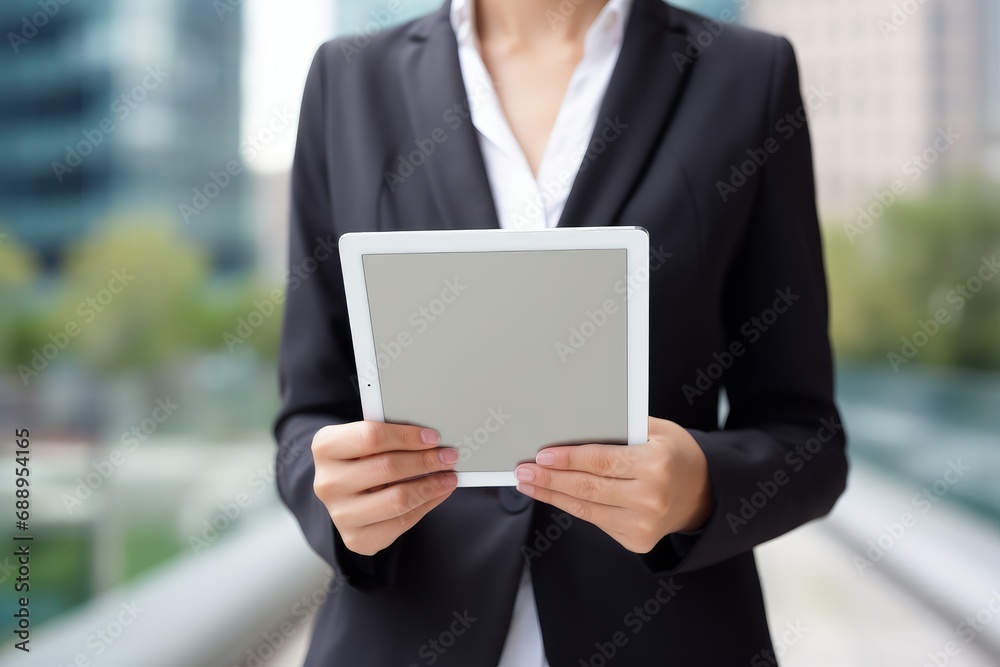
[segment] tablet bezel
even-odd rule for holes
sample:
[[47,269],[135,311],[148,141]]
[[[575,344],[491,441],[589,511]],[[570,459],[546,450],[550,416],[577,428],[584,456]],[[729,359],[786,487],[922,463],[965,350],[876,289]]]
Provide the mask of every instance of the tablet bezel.
[[[491,229],[345,233],[338,241],[355,358],[359,394],[365,420],[384,421],[376,351],[362,257],[369,254],[389,254],[604,249],[626,249],[627,349],[628,378],[627,445],[644,444],[648,439],[649,235],[642,227],[585,227],[523,231]],[[514,486],[518,483],[512,471],[457,472],[459,487]]]

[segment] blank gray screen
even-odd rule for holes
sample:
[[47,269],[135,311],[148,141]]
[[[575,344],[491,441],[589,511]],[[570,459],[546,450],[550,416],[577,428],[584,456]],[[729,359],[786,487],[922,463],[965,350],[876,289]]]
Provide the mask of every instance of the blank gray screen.
[[549,444],[627,443],[627,378],[626,251],[622,249],[583,250],[475,252],[364,255],[363,262],[385,421],[433,427],[441,433],[442,444],[457,447],[461,454],[458,471],[509,471]]

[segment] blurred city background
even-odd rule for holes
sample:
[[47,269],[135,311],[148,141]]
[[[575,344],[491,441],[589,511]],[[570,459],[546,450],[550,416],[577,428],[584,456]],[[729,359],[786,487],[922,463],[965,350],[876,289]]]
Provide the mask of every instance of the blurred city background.
[[[312,612],[331,584],[274,495],[270,422],[278,406],[274,364],[281,320],[270,293],[283,285],[289,171],[302,85],[315,47],[336,34],[365,34],[434,9],[439,0],[142,0],[7,0],[0,10],[0,281],[0,421],[3,425],[0,503],[14,507],[14,429],[31,429],[31,654],[15,652],[9,630],[17,604],[13,547],[0,549],[0,587],[5,633],[0,665],[291,666],[301,659]],[[1000,265],[1000,1],[988,0],[690,0],[682,4],[721,24],[738,23],[789,36],[797,51],[813,139],[842,403],[853,463],[849,489],[831,516],[757,549],[775,644],[782,665],[1000,665]],[[0,539],[11,545],[13,518],[0,528]],[[763,654],[752,665],[774,664]]]

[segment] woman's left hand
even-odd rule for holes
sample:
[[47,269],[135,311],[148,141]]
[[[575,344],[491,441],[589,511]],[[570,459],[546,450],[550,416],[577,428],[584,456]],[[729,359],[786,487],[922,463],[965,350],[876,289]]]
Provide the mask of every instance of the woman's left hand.
[[637,553],[648,553],[667,535],[679,531],[692,531],[702,527],[711,513],[713,504],[707,461],[699,445],[685,429],[671,421],[649,417],[649,442],[632,446],[596,444],[550,447],[539,451],[535,463],[521,464],[516,470],[519,491],[532,498],[552,505],[600,528],[627,549]]

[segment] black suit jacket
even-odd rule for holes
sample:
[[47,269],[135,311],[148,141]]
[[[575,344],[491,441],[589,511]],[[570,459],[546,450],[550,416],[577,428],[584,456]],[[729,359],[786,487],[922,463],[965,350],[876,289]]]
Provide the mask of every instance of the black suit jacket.
[[[313,490],[312,436],[322,425],[362,419],[339,259],[331,246],[342,233],[354,231],[497,227],[497,219],[463,84],[447,8],[364,41],[344,37],[321,46],[307,79],[293,169],[289,280],[280,363],[282,409],[276,424],[278,488],[313,548],[340,574],[318,615],[307,665],[356,667],[495,666],[505,639],[521,567],[529,561],[546,651],[552,667],[591,665],[767,665],[771,645],[752,548],[828,512],[845,486],[845,439],[833,398],[825,287],[808,135],[793,51],[787,40],[736,27],[722,29],[658,0],[636,0],[588,152],[570,191],[560,226],[637,225],[648,229],[652,246],[649,413],[689,428],[708,459],[716,509],[697,536],[668,536],[648,554],[632,554],[595,527],[505,489],[461,489],[386,550],[367,558],[348,551]],[[730,409],[723,429],[718,425],[718,400],[724,387]]]

